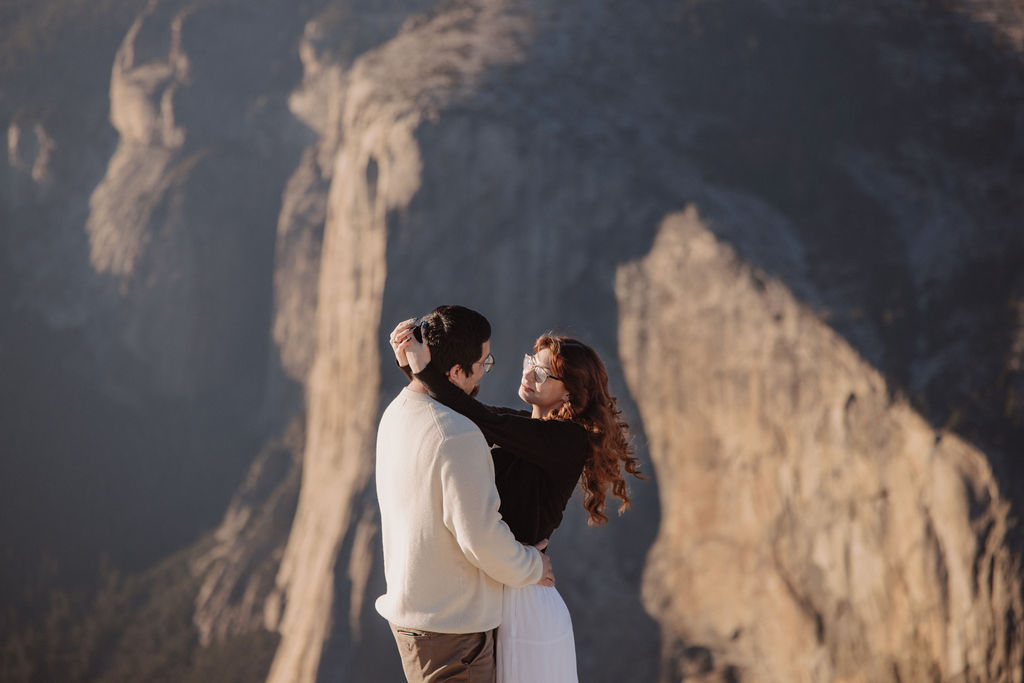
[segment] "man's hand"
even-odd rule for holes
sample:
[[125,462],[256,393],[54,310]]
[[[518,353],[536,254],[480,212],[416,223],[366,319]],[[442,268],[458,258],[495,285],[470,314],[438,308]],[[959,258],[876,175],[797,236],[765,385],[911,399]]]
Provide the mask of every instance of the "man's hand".
[[[537,583],[538,585],[551,586],[555,586],[555,579],[550,558],[545,554],[541,552],[541,556],[543,563],[543,571],[541,579]],[[544,539],[533,546],[540,551],[547,547],[548,543],[548,539]]]
[[411,334],[416,318],[411,318],[398,324],[390,334],[389,340],[396,357],[398,364],[403,367],[409,365],[406,350],[401,344],[406,338],[411,338]]

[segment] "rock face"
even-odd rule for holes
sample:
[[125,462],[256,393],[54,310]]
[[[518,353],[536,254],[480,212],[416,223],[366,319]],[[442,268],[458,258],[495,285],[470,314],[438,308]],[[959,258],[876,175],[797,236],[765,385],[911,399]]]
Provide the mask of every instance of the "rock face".
[[304,446],[303,426],[297,419],[280,441],[270,444],[256,457],[242,486],[231,502],[223,522],[214,534],[210,547],[192,562],[191,571],[203,580],[197,596],[193,621],[198,633],[199,642],[205,647],[234,635],[265,629],[274,630],[279,614],[267,607],[268,597],[275,590],[277,569],[281,562],[283,545],[295,513],[301,474],[299,459]]
[[[345,134],[334,162],[323,246],[317,322],[317,352],[309,380],[309,442],[303,458],[303,482],[295,519],[277,580],[287,602],[279,628],[283,638],[267,681],[286,683],[314,680],[317,672],[331,614],[336,558],[343,539],[349,537],[349,627],[355,637],[361,633],[363,603],[373,599],[365,593],[377,542],[373,497],[365,495],[371,478],[381,360],[378,355],[381,307],[387,271],[387,217],[394,209],[407,207],[418,189],[422,163],[413,132],[430,112],[417,105],[425,98],[436,98],[435,107],[443,106],[495,58],[509,57],[508,36],[486,10],[468,10],[455,17],[445,15],[413,33],[402,34],[377,53],[359,62],[348,76],[347,94],[340,123]],[[442,68],[462,49],[480,57],[453,75]],[[432,53],[416,52],[430,38],[447,40]]]
[[629,383],[639,403],[661,485],[662,525],[649,557],[644,582],[644,603],[662,626],[671,679],[771,681],[1020,680],[1021,647],[1020,561],[1007,548],[1010,508],[982,452],[954,435],[937,432],[901,400],[892,398],[879,374],[776,280],[744,263],[705,226],[716,219],[691,209],[665,218],[649,256],[619,271],[620,347]]
[[[265,162],[279,155],[294,158],[296,129],[283,109],[286,91],[276,90],[273,76],[286,77],[283,42],[290,41],[288,27],[297,30],[295,14],[272,7],[264,14],[232,2],[200,3],[151,2],[131,27],[116,57],[110,83],[110,118],[121,138],[104,177],[92,195],[86,229],[90,242],[90,260],[95,272],[113,277],[121,294],[119,307],[134,323],[119,336],[127,352],[139,360],[151,375],[150,385],[173,397],[219,394],[218,398],[240,399],[239,385],[248,368],[265,359],[266,346],[252,341],[267,336],[267,314],[272,280],[275,222],[285,170],[278,160],[271,167]],[[232,67],[234,54],[249,54],[244,71]],[[247,31],[231,30],[237,24],[247,25]]]
[[[380,411],[402,384],[384,339],[394,322],[448,302],[468,304],[491,317],[497,366],[482,389],[486,401],[514,406],[519,358],[538,334],[554,327],[588,340],[605,360],[651,480],[633,483],[634,508],[604,529],[589,529],[576,499],[550,546],[563,595],[574,617],[581,681],[1021,681],[1024,644],[1019,518],[1024,500],[1024,372],[1024,250],[1020,122],[1024,116],[1020,9],[1012,3],[845,3],[818,9],[798,1],[622,2],[607,0],[327,1],[310,3],[152,0],[112,48],[109,86],[80,96],[85,121],[108,115],[114,131],[85,143],[68,123],[4,103],[9,147],[0,177],[5,246],[0,303],[34,326],[4,325],[18,356],[0,349],[2,368],[18,369],[55,329],[75,342],[63,383],[85,382],[109,407],[88,443],[164,469],[244,452],[251,469],[231,501],[204,494],[225,516],[192,567],[199,581],[193,625],[204,645],[263,628],[281,636],[267,681],[382,680],[401,676],[390,633],[372,607],[383,588],[372,474],[375,430]],[[122,440],[123,413],[152,418]],[[52,227],[58,249],[50,253],[32,225]],[[190,500],[191,475],[175,485]]]

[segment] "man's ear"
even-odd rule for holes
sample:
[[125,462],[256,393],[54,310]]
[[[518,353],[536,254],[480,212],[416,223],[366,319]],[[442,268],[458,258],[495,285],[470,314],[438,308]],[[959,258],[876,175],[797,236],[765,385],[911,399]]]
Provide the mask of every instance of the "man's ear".
[[461,367],[459,364],[455,364],[448,370],[447,375],[448,378],[452,383],[461,388],[463,379],[465,373],[461,372]]

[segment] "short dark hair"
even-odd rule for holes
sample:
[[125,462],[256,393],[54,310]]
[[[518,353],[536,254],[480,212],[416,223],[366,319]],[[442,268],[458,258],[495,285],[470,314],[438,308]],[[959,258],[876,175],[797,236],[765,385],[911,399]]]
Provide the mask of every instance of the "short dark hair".
[[445,374],[454,366],[458,365],[466,375],[472,374],[474,364],[480,360],[484,343],[490,339],[492,329],[487,319],[480,313],[459,305],[441,305],[421,319],[423,339],[430,349],[432,362]]

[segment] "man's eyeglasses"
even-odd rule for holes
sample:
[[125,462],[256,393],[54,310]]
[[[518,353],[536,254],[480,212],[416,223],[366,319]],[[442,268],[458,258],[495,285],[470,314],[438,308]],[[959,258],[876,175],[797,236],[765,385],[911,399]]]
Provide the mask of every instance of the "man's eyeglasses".
[[495,362],[493,355],[489,353],[484,360],[478,362],[483,364],[485,374],[488,373],[493,369]]
[[552,371],[538,364],[535,355],[525,354],[523,361],[523,374],[524,376],[533,370],[537,385],[541,385],[549,378],[561,381],[563,378],[553,375]]

